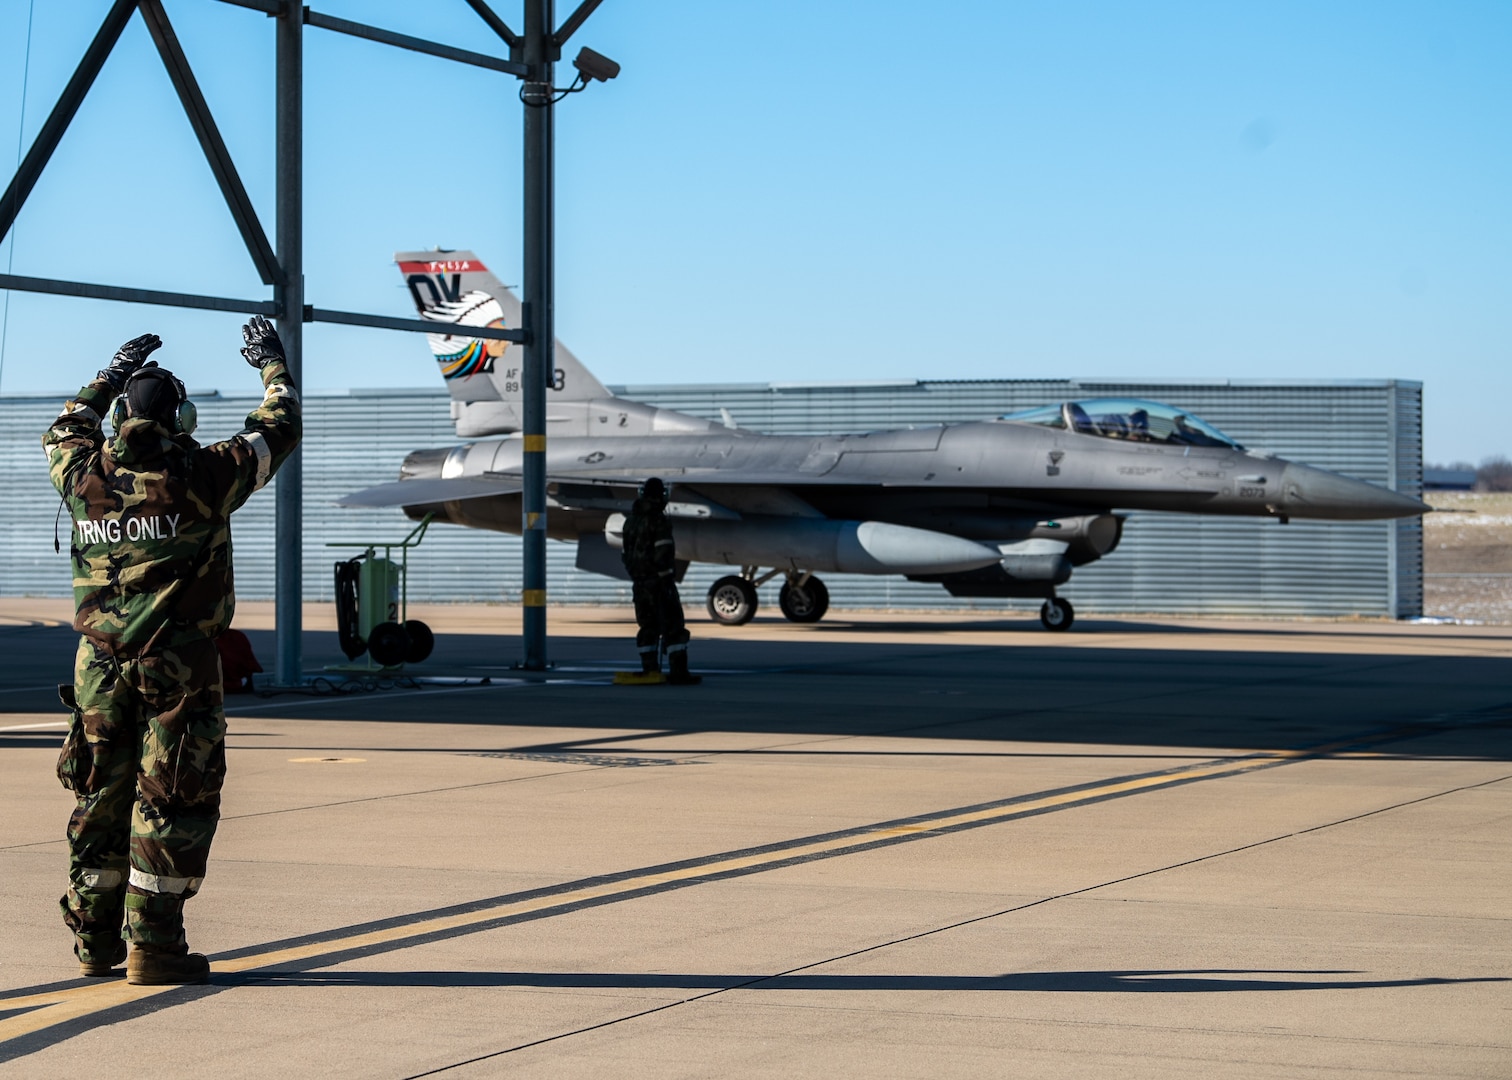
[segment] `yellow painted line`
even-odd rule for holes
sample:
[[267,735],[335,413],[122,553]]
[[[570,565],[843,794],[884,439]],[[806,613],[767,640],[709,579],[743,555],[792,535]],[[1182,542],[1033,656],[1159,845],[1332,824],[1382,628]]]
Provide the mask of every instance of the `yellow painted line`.
[[12,1009],[45,1006],[29,1013],[0,1022],[0,1045],[11,1039],[17,1038],[118,1006],[131,1004],[177,988],[172,986],[132,986],[121,979],[52,994],[43,994],[22,998],[0,999],[0,1009],[8,1011]]
[[523,448],[525,453],[542,453],[546,452],[546,435],[524,435],[523,440],[524,445]]
[[526,607],[546,607],[546,590],[522,590],[522,605]]
[[[1271,764],[1324,756],[1334,749],[1362,744],[1358,738],[1304,750],[1265,751],[1172,772],[1161,773],[903,825],[892,825],[756,854],[726,858],[432,919],[214,962],[211,966],[212,975],[239,974],[371,946],[388,944],[562,907],[573,907],[592,901],[703,877],[717,877],[768,865],[784,864],[897,838],[1022,817],[1040,811],[1099,801],[1112,796],[1245,772]],[[120,1005],[133,1003],[177,987],[133,987],[120,980],[16,998],[0,998],[0,1012],[31,1008],[35,1010],[0,1022],[0,1044]]]

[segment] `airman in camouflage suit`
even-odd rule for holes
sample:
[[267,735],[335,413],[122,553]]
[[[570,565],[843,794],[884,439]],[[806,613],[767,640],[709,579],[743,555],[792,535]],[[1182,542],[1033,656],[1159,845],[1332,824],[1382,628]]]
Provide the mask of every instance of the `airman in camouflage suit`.
[[[221,673],[214,638],[230,624],[234,607],[229,516],[269,480],[297,446],[301,432],[298,398],[275,330],[257,316],[243,328],[245,359],[260,371],[266,394],[236,437],[204,447],[193,440],[194,411],[177,379],[145,358],[162,343],[154,334],[134,339],[67,406],[43,438],[53,480],[72,518],[71,556],[79,643],[73,687],[59,688],[75,719],[59,763],[59,776],[78,798],[69,824],[70,888],[60,902],[84,975],[110,975],[133,944],[127,974],[131,983],[203,982],[209,963],[186,946],[181,909],[201,884],[218,818],[225,763]],[[102,435],[102,417],[110,411],[115,437]]]
[[666,650],[669,666],[668,681],[674,684],[695,684],[702,679],[689,673],[687,651],[690,635],[686,628],[676,581],[675,543],[671,524],[665,514],[667,496],[664,481],[654,477],[647,480],[627,517],[623,531],[622,560],[632,579],[632,593],[638,628],[636,641],[645,674],[660,672],[660,651]]

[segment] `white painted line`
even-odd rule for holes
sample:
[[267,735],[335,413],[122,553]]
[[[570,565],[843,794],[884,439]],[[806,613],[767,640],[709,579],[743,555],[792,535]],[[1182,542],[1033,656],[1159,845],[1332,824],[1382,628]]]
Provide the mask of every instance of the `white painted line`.
[[48,728],[53,728],[68,727],[69,721],[57,721],[5,727],[0,727],[0,732],[34,730]]

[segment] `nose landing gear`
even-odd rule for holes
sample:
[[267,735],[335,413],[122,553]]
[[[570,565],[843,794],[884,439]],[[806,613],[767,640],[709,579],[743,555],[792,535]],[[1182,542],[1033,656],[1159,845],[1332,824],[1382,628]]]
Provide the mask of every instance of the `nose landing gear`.
[[1064,632],[1072,626],[1075,615],[1073,605],[1065,599],[1052,596],[1044,601],[1040,611],[1040,620],[1044,629],[1053,632]]

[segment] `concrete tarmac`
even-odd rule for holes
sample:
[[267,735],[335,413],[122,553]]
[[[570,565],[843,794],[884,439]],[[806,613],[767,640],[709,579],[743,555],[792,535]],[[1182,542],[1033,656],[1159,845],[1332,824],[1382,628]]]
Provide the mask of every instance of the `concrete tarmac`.
[[[52,773],[63,720],[50,684],[69,679],[74,642],[66,603],[0,600],[0,885],[8,931],[0,951],[0,1076],[75,1077],[126,1068],[222,1077],[1153,1077],[1512,1077],[1512,628],[1083,618],[1069,635],[1049,635],[1025,616],[836,614],[812,628],[764,617],[746,628],[718,629],[689,610],[702,687],[614,687],[611,672],[635,666],[627,611],[553,608],[550,674],[522,676],[517,610],[458,606],[417,610],[439,633],[435,653],[410,682],[324,683],[310,693],[230,698],[229,781],[207,881],[187,910],[191,946],[213,957],[210,986],[161,988],[79,977],[55,903],[65,884],[64,826],[72,801]],[[310,669],[339,660],[328,608],[309,608],[305,651]],[[268,607],[244,604],[237,619],[266,663],[273,656]]]

